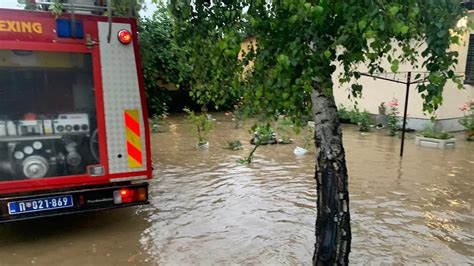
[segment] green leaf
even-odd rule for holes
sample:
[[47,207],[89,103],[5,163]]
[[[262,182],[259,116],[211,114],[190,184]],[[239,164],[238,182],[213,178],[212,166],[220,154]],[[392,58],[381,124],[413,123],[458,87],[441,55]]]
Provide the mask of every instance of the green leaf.
[[391,71],[393,72],[397,72],[399,68],[399,63],[400,63],[398,59],[394,59],[393,61],[392,59],[391,66]]
[[467,26],[469,29],[474,30],[474,21],[473,20],[469,20]]
[[332,54],[331,51],[327,50],[325,51],[324,52],[324,56],[329,59],[330,58]]
[[394,16],[399,12],[400,8],[400,6],[396,5],[392,6],[389,9],[389,14],[393,16]]
[[404,34],[408,33],[409,29],[410,28],[406,25],[403,25],[400,29],[400,33],[404,35]]
[[450,37],[451,43],[460,45],[461,44],[460,39],[458,35],[454,35]]
[[415,7],[411,8],[409,12],[409,17],[413,19],[414,18],[419,14],[419,9],[416,5]]
[[313,17],[315,18],[319,18],[323,12],[324,11],[323,7],[319,6],[320,5],[316,5],[314,6],[313,6],[311,10],[313,12],[311,12]]
[[368,22],[364,20],[360,20],[358,23],[359,30],[360,29],[364,29],[366,27],[367,23]]
[[351,92],[354,97],[360,97],[362,92],[363,87],[361,86],[363,85],[357,84],[352,84],[351,87],[352,91]]
[[290,17],[289,22],[293,24],[298,20],[298,15],[294,15]]
[[366,32],[365,30],[364,37],[368,39],[375,37],[375,31],[371,30],[367,30]]
[[369,60],[375,60],[377,58],[377,54],[373,53],[367,53],[367,55],[366,55]]
[[263,96],[263,87],[259,86],[256,91],[256,98],[259,98]]
[[281,54],[277,57],[277,59],[279,64],[283,65],[284,67],[288,67],[290,65],[290,61],[287,55]]
[[401,34],[403,35],[407,33],[409,29],[409,27],[403,23],[401,22],[397,22],[393,24],[394,31],[399,34]]

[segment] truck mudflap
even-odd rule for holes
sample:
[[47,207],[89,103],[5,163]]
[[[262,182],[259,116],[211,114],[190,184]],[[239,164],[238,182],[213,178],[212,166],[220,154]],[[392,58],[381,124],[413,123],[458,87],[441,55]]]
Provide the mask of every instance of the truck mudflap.
[[109,209],[137,205],[148,204],[148,183],[144,182],[137,184],[117,185],[106,187],[87,188],[57,192],[45,191],[26,196],[10,196],[4,197],[0,196],[0,223],[4,222],[37,218],[84,212],[89,211]]

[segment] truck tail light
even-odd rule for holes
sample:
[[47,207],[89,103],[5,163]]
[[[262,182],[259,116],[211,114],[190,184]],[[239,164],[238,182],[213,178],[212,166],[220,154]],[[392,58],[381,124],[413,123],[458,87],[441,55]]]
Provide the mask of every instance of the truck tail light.
[[118,32],[118,39],[121,43],[126,45],[130,44],[132,40],[132,36],[130,32],[128,30],[124,29],[123,29]]
[[124,189],[114,191],[114,204],[130,203],[135,202],[142,202],[147,200],[147,193],[146,188],[122,188]]

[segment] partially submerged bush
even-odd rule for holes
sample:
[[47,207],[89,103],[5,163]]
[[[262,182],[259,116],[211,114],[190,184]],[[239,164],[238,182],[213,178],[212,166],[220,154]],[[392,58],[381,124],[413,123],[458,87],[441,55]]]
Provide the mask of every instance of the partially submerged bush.
[[149,120],[150,122],[151,132],[154,133],[163,133],[168,131],[169,129],[169,123],[166,119],[166,115],[162,115],[158,116],[159,115],[155,115]]
[[281,126],[277,127],[277,137],[278,135],[277,143],[279,144],[290,144],[294,141],[290,138],[290,134],[288,130],[284,126]]
[[344,106],[342,104],[338,106],[338,117],[340,122],[343,123],[351,123],[351,118],[352,114],[351,113],[352,111],[348,109]]
[[389,135],[391,136],[395,136],[400,127],[400,122],[398,117],[399,113],[398,108],[399,104],[397,99],[393,98],[392,100],[388,102],[389,112],[387,115],[388,118],[387,125],[389,131]]
[[359,131],[363,132],[367,132],[370,131],[370,127],[374,122],[372,118],[370,113],[366,110],[362,111],[364,112],[359,112],[358,109],[355,109],[355,113],[354,113],[352,118],[351,121],[355,122],[358,126],[359,124]]
[[422,130],[419,132],[419,136],[420,135],[427,138],[431,138],[444,140],[453,138],[453,135],[450,134],[446,132],[440,132],[436,130],[435,131],[435,126],[433,122],[431,122],[424,125]]
[[254,136],[251,140],[251,144],[256,145],[276,144],[277,143],[275,131],[270,125],[270,123],[266,123],[266,124],[252,126],[251,131],[254,135]]
[[351,109],[349,109],[342,105],[339,105],[338,110],[338,117],[340,122],[343,123],[349,123],[359,125],[359,130],[363,132],[365,132],[370,131],[370,127],[374,122],[372,118],[370,113],[366,110],[362,112],[360,112],[357,108]]
[[473,99],[469,102],[467,102],[462,105],[459,109],[464,113],[464,117],[460,119],[459,118],[459,123],[464,127],[465,127],[467,131],[466,134],[466,138],[469,142],[474,140],[474,99]]
[[228,141],[227,144],[226,148],[228,149],[235,150],[242,150],[242,144],[240,140],[235,140],[233,141]]
[[194,112],[187,108],[182,109],[186,112],[186,120],[192,125],[191,130],[191,131],[198,141],[197,145],[200,146],[206,144],[208,141],[208,136],[213,126],[212,120],[208,119],[208,116],[204,114],[198,115],[197,116]]
[[278,122],[279,125],[282,126],[289,126],[293,125],[293,123],[290,119],[284,118],[283,119],[279,119]]
[[251,151],[247,156],[243,158],[238,160],[239,163],[244,164],[248,164],[252,162],[253,158],[253,156],[256,150],[260,145],[271,144],[276,144],[277,142],[275,134],[275,130],[270,126],[270,122],[265,124],[257,125],[252,126],[251,130],[250,131],[254,136],[251,140],[251,144],[255,145],[253,149]]

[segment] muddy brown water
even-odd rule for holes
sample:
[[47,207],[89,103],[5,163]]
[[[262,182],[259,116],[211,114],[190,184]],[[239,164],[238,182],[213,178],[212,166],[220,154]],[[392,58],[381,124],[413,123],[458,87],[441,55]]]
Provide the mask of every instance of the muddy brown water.
[[[236,130],[228,117],[216,115],[218,121],[212,134],[210,150],[197,151],[182,117],[171,117],[169,131],[152,135],[152,141],[155,179],[151,182],[151,204],[140,207],[27,221],[0,225],[0,265],[159,265],[219,264],[310,265],[314,242],[315,197],[314,180],[314,154],[296,158],[292,151],[296,145],[276,145],[259,148],[253,164],[246,166],[235,162],[250,150],[248,127]],[[411,134],[407,140],[404,159],[399,159],[399,139],[386,136],[379,131],[361,135],[353,126],[344,126],[344,140],[349,168],[353,235],[351,264],[410,264],[415,263],[465,265],[474,263],[474,143],[460,141],[455,150],[438,150],[415,146]],[[222,148],[227,140],[239,139],[244,142],[244,151],[231,151]]]

